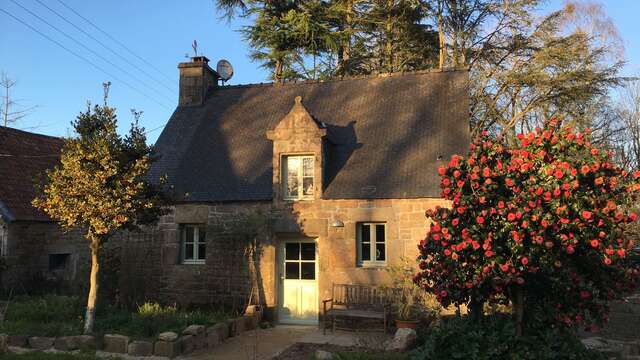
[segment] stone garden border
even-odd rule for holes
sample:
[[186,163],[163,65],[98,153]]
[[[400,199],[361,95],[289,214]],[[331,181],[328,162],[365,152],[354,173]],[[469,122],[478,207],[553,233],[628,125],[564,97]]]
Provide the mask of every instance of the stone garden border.
[[95,349],[107,353],[111,353],[115,355],[128,355],[136,357],[144,357],[155,356],[172,358],[190,353],[197,350],[212,349],[224,342],[227,338],[237,336],[245,331],[257,329],[262,319],[263,311],[260,306],[248,306],[245,315],[227,320],[208,327],[201,325],[191,325],[187,327],[179,334],[172,332],[165,332],[157,335],[155,341],[132,340],[127,336],[116,334],[105,334],[101,340],[91,335],[66,336],[62,337],[42,337],[0,334],[0,354],[7,352],[9,347],[25,348],[29,350],[41,351],[53,349],[60,351],[72,351],[80,349]]

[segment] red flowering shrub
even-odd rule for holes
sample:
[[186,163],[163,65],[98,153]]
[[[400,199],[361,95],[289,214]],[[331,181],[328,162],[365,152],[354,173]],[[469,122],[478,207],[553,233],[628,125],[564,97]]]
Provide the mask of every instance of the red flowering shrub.
[[472,144],[468,158],[454,155],[448,165],[439,169],[443,197],[451,202],[451,208],[439,208],[426,214],[433,222],[425,239],[420,242],[419,272],[414,280],[428,291],[433,292],[444,306],[468,303],[471,299],[491,303],[517,300],[514,295],[520,293],[527,322],[540,324],[559,323],[569,326],[599,324],[606,319],[608,302],[622,297],[636,286],[640,271],[627,260],[627,253],[634,243],[623,236],[626,225],[636,221],[636,215],[626,210],[640,188],[640,172],[630,174],[613,163],[610,154],[591,146],[588,133],[578,133],[552,119],[544,127],[526,135],[520,134],[518,144],[510,147],[503,140],[490,138],[486,133]]

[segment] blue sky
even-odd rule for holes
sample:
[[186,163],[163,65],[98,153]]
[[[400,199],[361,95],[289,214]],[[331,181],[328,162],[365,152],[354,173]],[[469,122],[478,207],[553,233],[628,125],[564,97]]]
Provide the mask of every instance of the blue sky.
[[[176,65],[192,53],[191,44],[194,39],[198,42],[200,53],[210,58],[213,63],[224,57],[234,65],[235,73],[229,84],[240,84],[265,82],[268,74],[248,59],[249,50],[237,30],[244,24],[240,19],[230,22],[220,19],[212,0],[166,1],[134,0],[87,1],[77,0],[0,0],[0,7],[109,73],[105,73],[68,52],[4,13],[0,10],[0,69],[19,82],[13,89],[14,97],[25,106],[37,105],[37,109],[13,127],[60,137],[70,135],[70,123],[88,102],[102,102],[102,82],[111,80],[110,104],[117,108],[121,125],[127,125],[132,119],[129,109],[134,108],[145,111],[140,121],[148,130],[160,127],[167,121],[176,105],[178,72]],[[624,74],[640,74],[640,29],[636,17],[640,12],[640,0],[611,0],[603,2],[608,13],[616,23],[625,42],[627,62]],[[71,36],[75,42],[32,15],[29,11]],[[560,8],[562,0],[552,0],[543,11]],[[108,37],[78,16],[71,9],[88,19],[109,35]],[[88,36],[46,8],[47,6],[90,35]],[[149,140],[154,143],[161,130],[149,132]],[[107,46],[110,50],[97,43],[95,39]]]

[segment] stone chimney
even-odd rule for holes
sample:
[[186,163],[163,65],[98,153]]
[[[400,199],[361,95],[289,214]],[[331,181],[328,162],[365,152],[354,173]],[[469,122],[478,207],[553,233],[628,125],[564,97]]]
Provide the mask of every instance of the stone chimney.
[[180,63],[178,66],[180,72],[179,87],[179,101],[178,106],[198,106],[203,104],[208,93],[218,85],[219,74],[208,66],[209,59],[204,56],[196,56],[191,58],[191,62]]

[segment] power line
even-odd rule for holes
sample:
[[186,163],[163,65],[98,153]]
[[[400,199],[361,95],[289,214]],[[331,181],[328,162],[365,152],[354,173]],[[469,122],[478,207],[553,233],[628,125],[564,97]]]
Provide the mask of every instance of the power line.
[[165,100],[171,101],[173,100],[161,92],[150,86],[125,69],[114,63],[76,39],[73,37],[49,22],[14,0],[10,0],[15,4],[34,17],[38,19],[66,37],[85,49],[93,54],[102,60],[129,76],[157,94],[165,98]]
[[79,13],[74,9],[61,0],[56,0],[66,8],[82,19],[110,39],[116,43],[131,54],[137,58],[157,71],[161,75],[167,79],[172,83],[177,85],[177,82],[173,79],[163,74],[162,71],[146,60],[134,52],[128,47],[124,44],[116,39],[91,21]]
[[144,74],[148,77],[154,81],[167,89],[172,92],[174,92],[176,88],[168,87],[165,83],[160,81],[155,77],[142,68],[130,61],[119,53],[112,49],[112,48],[83,29],[58,12],[47,5],[40,0],[34,0],[44,7],[50,11],[82,33],[96,42],[104,48]]
[[134,86],[125,81],[120,79],[103,68],[97,65],[85,57],[72,50],[65,46],[61,43],[45,34],[36,28],[32,26],[25,21],[18,17],[10,13],[4,9],[0,8],[0,11],[22,24],[46,39],[51,42],[57,45],[66,51],[77,57],[108,76],[122,83],[130,88],[136,92],[149,99],[168,110],[172,110],[172,108],[163,103],[159,102],[154,98],[149,96]]

